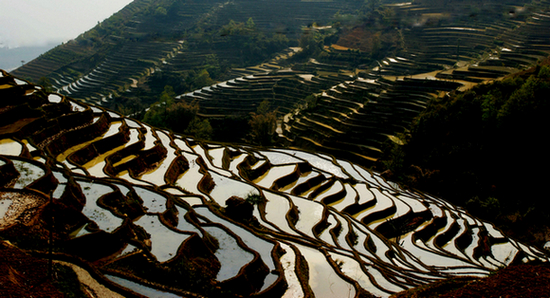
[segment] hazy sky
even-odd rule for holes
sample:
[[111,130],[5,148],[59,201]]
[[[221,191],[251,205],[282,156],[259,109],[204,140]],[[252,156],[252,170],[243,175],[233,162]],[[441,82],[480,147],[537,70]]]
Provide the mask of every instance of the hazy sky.
[[0,0],[0,47],[8,47],[33,46],[44,45],[49,42],[61,42],[76,38],[80,34],[92,28],[98,21],[102,21],[121,9],[134,0]]

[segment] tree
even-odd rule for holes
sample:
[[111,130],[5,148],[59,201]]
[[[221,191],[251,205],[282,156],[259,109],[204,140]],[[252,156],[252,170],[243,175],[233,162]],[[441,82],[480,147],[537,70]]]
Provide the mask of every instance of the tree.
[[198,102],[187,103],[183,101],[178,102],[173,104],[169,107],[167,112],[166,127],[176,132],[184,132],[189,127],[191,122],[196,118],[199,110]]
[[272,138],[276,130],[276,121],[277,119],[275,110],[270,112],[269,113],[270,105],[268,100],[263,100],[260,104],[257,109],[257,113],[251,113],[251,118],[249,123],[251,130],[251,137],[254,142],[261,145],[270,145],[272,142]]
[[148,123],[154,126],[161,127],[167,127],[168,109],[173,103],[176,95],[172,87],[173,86],[166,85],[163,92],[161,94],[158,101],[153,104],[149,109],[145,115],[143,121]]
[[174,101],[174,99],[176,95],[174,91],[172,86],[166,85],[163,92],[161,94],[159,102],[163,108],[164,112],[163,119],[166,124],[168,107],[172,105]]
[[41,77],[38,81],[37,84],[42,86],[46,92],[53,92],[53,87],[49,78],[45,77]]
[[247,20],[246,25],[246,27],[249,29],[255,29],[256,27],[256,26],[252,18],[251,17]]
[[263,100],[257,108],[257,114],[266,114],[268,113],[270,108],[270,104],[268,100]]
[[486,84],[479,85],[464,93],[451,95],[448,99],[439,99],[431,101],[427,109],[417,117],[410,128],[401,137],[403,144],[392,143],[384,151],[387,156],[381,159],[388,170],[384,174],[409,186],[439,195],[454,203],[467,207],[468,211],[476,215],[483,214],[504,230],[515,231],[517,237],[528,237],[537,241],[537,236],[525,232],[541,226],[547,228],[550,217],[542,211],[547,202],[544,190],[538,187],[524,187],[528,185],[545,185],[547,178],[539,173],[550,166],[545,140],[548,128],[547,116],[550,111],[550,84],[545,70],[541,68],[536,75],[521,75]]
[[202,120],[197,117],[195,117],[189,124],[188,128],[185,131],[186,134],[192,135],[197,139],[206,140],[210,140],[211,138],[213,133],[213,129],[208,120],[209,119],[204,119]]
[[202,69],[194,79],[194,81],[193,82],[196,88],[202,88],[202,87],[211,85],[215,83],[215,81],[211,79],[209,72],[205,69]]
[[167,14],[167,10],[163,7],[159,6],[155,11],[155,15],[158,16],[166,16]]
[[[213,77],[215,78],[220,76],[222,72],[222,68],[218,56],[215,54],[207,54],[206,57],[205,62],[204,69],[206,69],[208,74],[208,77],[204,83],[209,83],[207,84],[211,85],[215,83],[211,78]],[[201,71],[200,76],[202,73],[206,78],[206,74]]]

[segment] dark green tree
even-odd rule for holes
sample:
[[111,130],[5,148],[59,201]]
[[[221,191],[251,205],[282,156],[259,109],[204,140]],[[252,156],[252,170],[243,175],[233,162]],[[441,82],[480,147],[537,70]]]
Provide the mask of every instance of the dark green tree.
[[213,129],[208,119],[202,119],[202,120],[197,117],[195,117],[189,124],[188,128],[185,131],[185,133],[191,135],[197,139],[204,140],[210,140],[213,134]]
[[249,121],[251,131],[250,133],[252,141],[257,144],[262,145],[268,145],[272,144],[274,135],[276,130],[277,121],[276,112],[275,110],[270,112],[270,105],[268,100],[263,100],[260,104],[257,109],[256,113],[251,113],[251,118]]

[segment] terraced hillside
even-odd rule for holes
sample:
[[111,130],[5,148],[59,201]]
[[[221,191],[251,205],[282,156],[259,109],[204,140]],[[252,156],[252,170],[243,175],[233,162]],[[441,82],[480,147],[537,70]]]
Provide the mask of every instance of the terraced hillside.
[[[201,118],[221,118],[238,115],[246,117],[265,99],[279,112],[280,142],[297,147],[339,155],[359,162],[373,162],[379,157],[384,143],[389,139],[394,140],[425,107],[428,101],[454,90],[463,90],[479,83],[500,78],[534,64],[549,54],[549,1],[490,1],[478,7],[473,6],[467,1],[450,5],[445,1],[417,1],[413,2],[386,1],[376,10],[363,8],[361,13],[353,12],[360,4],[347,1],[277,1],[256,5],[244,0],[223,3],[215,1],[141,1],[134,2],[94,31],[120,23],[117,34],[94,39],[93,30],[15,71],[21,77],[49,76],[58,92],[99,105],[109,105],[116,96],[138,93],[147,87],[146,78],[155,73],[180,74],[201,70],[210,62],[233,66],[224,76],[231,79],[177,96],[182,101],[199,103]],[[300,52],[301,48],[288,48],[275,57],[256,66],[248,66],[246,58],[264,52],[246,48],[252,45],[248,27],[235,34],[226,27],[237,22],[245,23],[252,19],[254,28],[263,34],[283,34],[293,40],[307,35],[316,36],[330,29],[334,37],[323,39],[324,48],[320,54],[314,54],[308,62],[289,64],[288,57]],[[309,26],[306,31],[299,28],[320,20],[332,20],[334,27]],[[166,17],[150,11],[156,4],[167,8]],[[387,52],[375,53],[376,35],[379,43]],[[346,18],[359,21],[346,23]],[[300,18],[293,17],[300,11]]]
[[201,115],[205,117],[221,117],[233,114],[247,114],[254,111],[261,101],[267,100],[278,109],[280,116],[280,135],[286,143],[297,147],[341,155],[362,162],[374,161],[379,157],[383,143],[405,130],[414,117],[424,110],[428,101],[455,90],[462,91],[476,84],[500,78],[535,64],[550,54],[548,26],[550,19],[550,1],[519,1],[512,3],[491,2],[483,5],[478,12],[467,3],[452,5],[430,1],[417,1],[413,3],[386,4],[385,9],[394,13],[394,22],[401,26],[395,28],[401,37],[400,46],[371,67],[356,64],[371,55],[358,38],[369,38],[364,31],[371,27],[359,26],[339,34],[340,39],[331,46],[326,46],[319,58],[284,68],[273,62],[235,72],[236,78],[178,96],[182,100],[199,103]]
[[384,297],[409,288],[454,276],[485,276],[497,269],[515,262],[549,261],[544,252],[509,239],[490,223],[474,217],[441,199],[422,193],[409,191],[342,157],[283,148],[261,148],[204,142],[156,128],[97,106],[85,104],[56,93],[47,93],[41,88],[0,71],[0,237],[23,249],[34,249],[36,254],[46,259],[48,246],[54,249],[51,258],[84,268],[111,292],[126,296],[179,296],[340,297]]
[[249,19],[253,19],[257,30],[268,37],[274,34],[280,34],[295,39],[301,34],[301,27],[312,23],[318,19],[329,19],[337,10],[352,11],[360,7],[361,3],[346,1],[301,1],[297,0],[275,1],[262,1],[262,5],[258,5],[258,1],[243,0],[231,1],[209,0],[203,1],[147,0],[136,0],[104,22],[74,40],[59,46],[38,58],[12,72],[15,75],[37,81],[42,77],[48,78],[52,83],[54,90],[66,95],[70,95],[95,104],[105,104],[114,96],[118,96],[144,80],[154,72],[166,65],[168,71],[176,67],[175,71],[187,70],[204,63],[208,55],[216,55],[229,65],[245,63],[242,51],[243,46],[238,37],[217,35],[221,27],[232,22],[245,22]]
[[[549,1],[536,1],[536,5],[521,8],[524,3],[494,3],[481,6],[483,10],[500,16],[484,15],[480,12],[474,20],[471,16],[464,15],[466,3],[443,7],[427,1],[386,6],[393,9],[396,15],[405,20],[416,21],[411,27],[405,27],[400,30],[403,47],[393,55],[380,60],[376,67],[360,72],[357,79],[351,78],[322,92],[315,108],[299,115],[292,124],[287,135],[298,145],[327,151],[327,147],[346,152],[350,151],[366,159],[377,159],[382,142],[402,131],[423,108],[428,100],[454,89],[463,90],[477,83],[499,78],[534,64],[549,55],[548,46],[549,37],[547,28],[550,20]],[[350,50],[341,50],[354,46],[350,38],[341,38],[336,47],[329,48],[331,55],[344,54]],[[517,10],[525,13],[520,19],[500,13],[507,11],[512,12]]]

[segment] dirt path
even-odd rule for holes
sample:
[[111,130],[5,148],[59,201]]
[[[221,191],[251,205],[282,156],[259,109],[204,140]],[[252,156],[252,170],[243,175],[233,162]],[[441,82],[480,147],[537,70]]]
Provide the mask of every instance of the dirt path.
[[66,262],[60,261],[54,261],[55,263],[67,266],[73,269],[82,285],[84,285],[87,293],[90,297],[101,297],[120,298],[124,298],[123,296],[117,293],[112,291],[101,284],[94,278],[84,269],[74,264]]

